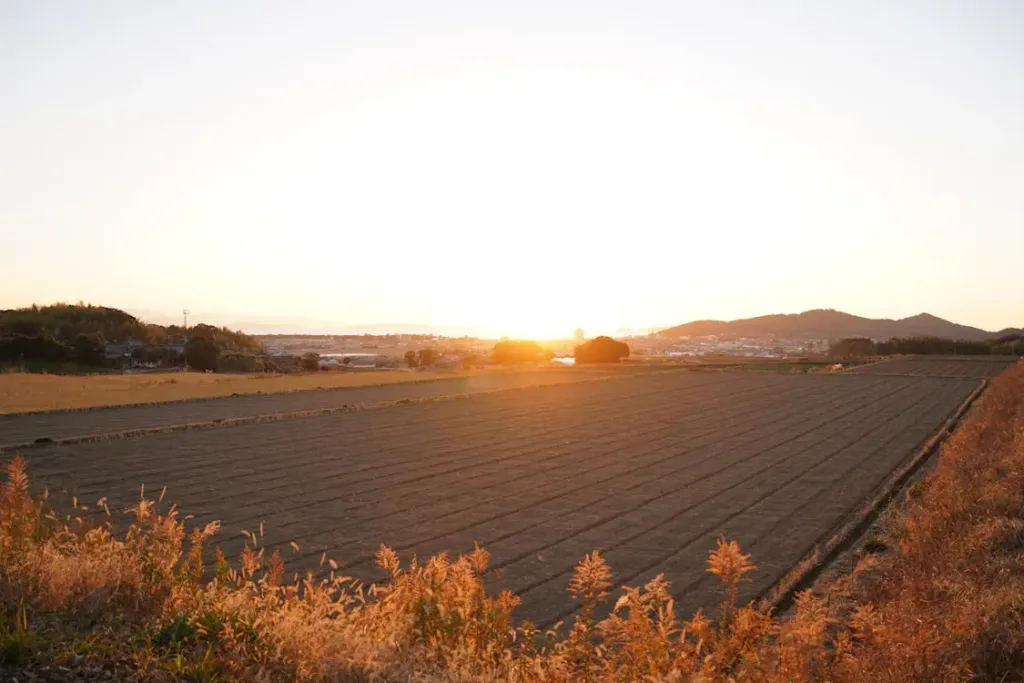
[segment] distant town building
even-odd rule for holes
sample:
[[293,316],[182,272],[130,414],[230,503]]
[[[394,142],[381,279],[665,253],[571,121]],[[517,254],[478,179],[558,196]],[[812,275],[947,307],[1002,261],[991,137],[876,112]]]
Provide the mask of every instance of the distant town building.
[[143,341],[133,338],[129,338],[122,342],[108,343],[105,348],[105,356],[107,360],[113,360],[129,357],[134,349],[147,345]]

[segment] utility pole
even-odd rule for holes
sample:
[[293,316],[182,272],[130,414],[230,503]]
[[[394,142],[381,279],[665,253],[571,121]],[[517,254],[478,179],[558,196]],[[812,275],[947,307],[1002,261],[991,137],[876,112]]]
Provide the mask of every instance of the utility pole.
[[[187,346],[188,338],[188,332],[187,334],[188,327],[187,318],[188,320],[189,309],[185,308],[182,310],[183,318],[183,341]],[[187,361],[183,364],[182,371],[184,372],[188,372],[188,366]]]

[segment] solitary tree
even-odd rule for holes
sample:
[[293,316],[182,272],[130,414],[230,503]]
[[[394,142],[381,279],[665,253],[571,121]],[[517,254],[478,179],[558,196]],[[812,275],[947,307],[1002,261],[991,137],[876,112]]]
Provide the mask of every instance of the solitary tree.
[[620,342],[606,336],[599,336],[594,339],[575,347],[574,354],[575,363],[579,364],[592,363],[616,363],[630,355],[629,346],[624,342]]
[[406,365],[411,368],[414,368],[418,366],[417,355],[415,351],[410,349],[405,353],[404,358]]
[[437,352],[431,348],[427,348],[423,349],[420,349],[418,353],[418,365],[421,367],[431,366],[437,359]]

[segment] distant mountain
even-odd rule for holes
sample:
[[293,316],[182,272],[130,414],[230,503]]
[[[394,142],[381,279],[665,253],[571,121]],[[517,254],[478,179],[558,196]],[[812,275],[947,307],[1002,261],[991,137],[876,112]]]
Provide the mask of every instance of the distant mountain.
[[830,309],[826,310],[818,309],[796,314],[779,314],[729,321],[700,320],[662,330],[659,334],[666,337],[700,336],[767,337],[809,339],[837,339],[851,337],[864,337],[886,340],[895,337],[931,336],[968,341],[978,341],[1021,332],[1013,329],[992,332],[951,322],[926,313],[898,320],[865,318]]

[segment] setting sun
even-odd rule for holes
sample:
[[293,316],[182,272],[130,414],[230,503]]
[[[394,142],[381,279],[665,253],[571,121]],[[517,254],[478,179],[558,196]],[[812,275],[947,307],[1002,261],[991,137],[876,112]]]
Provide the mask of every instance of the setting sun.
[[[314,14],[278,6],[215,14],[193,3],[157,12],[108,8],[52,15],[34,7],[0,27],[0,38],[7,49],[0,140],[6,159],[29,160],[0,167],[0,180],[14,201],[0,205],[0,222],[21,247],[0,253],[0,305],[59,300],[113,301],[147,319],[175,319],[183,306],[218,324],[279,324],[300,329],[343,330],[369,325],[483,330],[490,335],[561,337],[580,327],[590,330],[665,326],[700,318],[725,319],[830,306],[878,317],[901,317],[925,310],[996,330],[1014,324],[1016,255],[1024,252],[1024,231],[1018,230],[1019,145],[1010,134],[1024,115],[1018,90],[1002,85],[1022,82],[1017,43],[986,32],[968,61],[926,25],[896,13],[882,22],[846,11],[816,13],[807,33],[765,4],[735,13],[716,4],[609,4],[585,13],[566,3],[532,7],[473,6],[437,12],[426,5],[382,3],[320,3]],[[876,34],[877,48],[862,56],[844,36]],[[44,269],[21,253],[46,253]],[[100,261],[103,277],[84,277]]]

